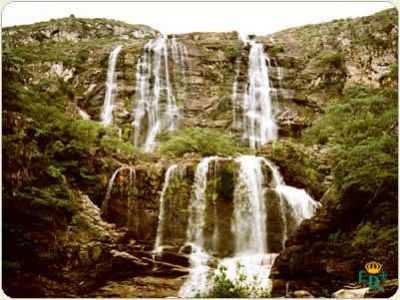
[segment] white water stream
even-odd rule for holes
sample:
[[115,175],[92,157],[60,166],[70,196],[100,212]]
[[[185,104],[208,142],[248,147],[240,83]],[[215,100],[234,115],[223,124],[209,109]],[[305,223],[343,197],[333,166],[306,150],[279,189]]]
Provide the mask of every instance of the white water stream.
[[103,107],[101,114],[101,122],[104,126],[108,126],[112,123],[113,117],[114,99],[117,92],[117,85],[115,82],[116,76],[115,72],[117,60],[119,54],[122,48],[123,47],[119,45],[112,50],[109,57],[106,86],[106,91],[104,100]]
[[[232,281],[236,280],[239,272],[246,276],[246,283],[261,288],[270,289],[269,273],[277,253],[270,253],[268,242],[269,235],[274,233],[269,230],[267,224],[268,213],[272,213],[267,208],[267,204],[275,199],[269,199],[265,191],[269,189],[275,192],[278,196],[281,211],[273,211],[273,214],[279,216],[284,219],[282,231],[282,246],[287,236],[287,222],[294,221],[297,225],[303,220],[313,216],[319,204],[312,199],[305,191],[284,184],[277,168],[270,162],[264,158],[253,156],[240,156],[233,161],[239,166],[234,190],[233,209],[231,231],[234,238],[234,248],[233,255],[219,259],[210,254],[216,249],[207,249],[205,242],[206,213],[208,204],[206,196],[207,192],[207,179],[210,162],[221,160],[233,160],[229,158],[209,157],[203,159],[197,166],[193,188],[193,197],[191,202],[189,222],[187,237],[187,244],[191,244],[192,250],[190,260],[192,268],[188,278],[179,291],[179,297],[193,297],[199,295],[206,295],[212,287],[212,276],[217,273],[214,261],[218,261],[217,266],[225,266],[227,275]],[[268,168],[272,175],[271,179],[264,177],[264,168]],[[289,207],[290,214],[283,211],[282,206]],[[265,186],[270,180],[270,187]],[[214,211],[214,218],[219,217]],[[214,231],[219,229],[215,226]]]
[[155,243],[153,253],[157,253],[162,251],[163,239],[163,234],[165,223],[165,217],[166,209],[165,196],[169,186],[171,178],[174,176],[176,171],[177,171],[178,165],[174,164],[168,168],[166,172],[162,190],[160,198],[160,209],[159,214],[157,231]]
[[136,98],[133,111],[134,119],[132,124],[134,128],[134,142],[135,146],[142,146],[145,152],[151,152],[155,149],[157,135],[163,130],[167,130],[172,131],[176,129],[178,119],[180,115],[173,89],[170,81],[169,54],[169,48],[171,48],[172,56],[172,61],[179,66],[184,71],[185,58],[186,48],[173,38],[171,42],[164,36],[160,36],[155,39],[149,41],[144,48],[144,54],[138,59],[136,74]]

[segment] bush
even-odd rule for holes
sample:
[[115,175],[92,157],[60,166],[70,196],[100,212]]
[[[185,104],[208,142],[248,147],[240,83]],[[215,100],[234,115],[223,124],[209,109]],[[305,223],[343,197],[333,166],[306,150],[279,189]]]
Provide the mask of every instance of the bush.
[[236,58],[240,56],[241,50],[240,46],[230,46],[225,49],[225,53],[228,59],[229,60],[233,62],[234,62]]
[[337,68],[341,67],[343,65],[344,61],[344,57],[343,53],[331,50],[327,50],[320,52],[320,53],[317,58],[318,61],[320,66],[331,66]]
[[397,263],[398,241],[398,233],[397,224],[383,227],[379,224],[375,224],[370,222],[366,222],[359,225],[351,241],[351,245],[354,249],[354,256],[357,254],[366,261],[371,260],[376,260],[384,264],[387,270],[394,268]]
[[354,186],[359,190],[373,194],[377,191],[381,192],[397,186],[397,105],[397,94],[390,90],[373,90],[363,87],[355,87],[346,91],[343,100],[339,103],[334,103],[316,124],[305,132],[304,140],[308,143],[317,143],[323,141],[330,147],[333,160],[333,172],[335,181],[342,191]]
[[247,276],[243,273],[242,266],[238,263],[236,278],[233,280],[229,279],[226,272],[227,268],[223,266],[220,266],[213,278],[213,286],[206,298],[269,298],[270,296],[269,290],[261,287],[260,288],[256,278],[254,278],[254,283],[252,284],[247,283]]
[[238,146],[236,141],[232,137],[215,130],[199,128],[189,128],[176,131],[172,134],[165,134],[160,136],[161,141],[158,150],[161,154],[174,157],[179,157],[187,153],[197,153],[203,156],[219,155],[222,156],[229,156],[241,153],[245,153],[249,152],[249,149]]
[[[4,85],[6,113],[2,114],[7,118],[4,124],[6,129],[3,134],[4,144],[3,152],[8,172],[6,182],[18,189],[27,186],[40,189],[44,191],[55,184],[64,185],[81,190],[86,193],[95,201],[100,201],[104,189],[102,178],[105,174],[109,174],[115,166],[115,159],[125,163],[132,162],[141,153],[130,144],[120,139],[115,128],[104,128],[99,122],[78,119],[68,111],[66,103],[70,101],[68,88],[65,83],[56,81],[42,82],[43,90],[40,85],[34,89],[25,89],[22,83],[13,81],[12,85],[8,82]],[[42,195],[38,203],[64,207],[57,197],[49,197]],[[46,87],[47,83],[59,87],[50,92]]]

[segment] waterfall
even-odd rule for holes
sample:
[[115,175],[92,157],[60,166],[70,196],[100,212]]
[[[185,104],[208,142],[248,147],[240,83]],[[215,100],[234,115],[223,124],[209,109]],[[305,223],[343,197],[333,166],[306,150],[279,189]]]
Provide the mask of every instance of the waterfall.
[[305,190],[285,185],[281,185],[276,188],[283,196],[295,213],[296,219],[299,223],[305,219],[311,218],[314,214],[316,210],[320,205],[319,203],[314,201],[309,194],[305,192]]
[[289,234],[288,222],[289,224],[288,215],[290,215],[290,219],[294,222],[294,227],[297,227],[304,219],[308,219],[312,217],[321,204],[317,202],[303,189],[296,188],[292,186],[286,185],[276,166],[271,162],[265,159],[262,159],[264,164],[268,166],[272,173],[274,190],[278,196],[280,201],[280,206],[283,224],[283,233],[282,244],[283,248]]
[[[175,130],[177,121],[179,117],[179,111],[170,81],[169,66],[168,41],[165,36],[160,36],[155,39],[149,41],[144,47],[144,54],[138,60],[136,72],[136,98],[135,105],[133,110],[134,120],[132,124],[134,128],[134,144],[137,146],[143,146],[144,152],[150,152],[154,150],[156,143],[156,138],[159,133],[165,129],[170,131]],[[183,58],[179,53],[183,52],[177,45],[176,41],[172,42],[173,61],[179,61]],[[144,132],[144,140],[141,140],[141,136]],[[147,117],[146,123],[142,118]]]
[[187,231],[187,240],[191,247],[192,248],[190,258],[191,268],[189,276],[179,291],[179,297],[195,297],[198,291],[205,293],[209,285],[208,279],[210,269],[208,265],[209,255],[204,248],[204,235],[206,204],[207,176],[210,162],[215,161],[222,158],[214,156],[203,158],[196,168],[193,186],[193,193],[189,209],[189,221]]
[[122,48],[123,47],[119,45],[112,50],[109,56],[108,68],[107,73],[106,90],[103,107],[101,114],[101,123],[105,126],[109,126],[112,122],[113,116],[112,116],[114,104],[114,98],[117,92],[117,86],[115,82],[115,70],[118,56]]
[[233,128],[235,129],[239,127],[239,126],[236,113],[237,113],[238,103],[238,80],[240,72],[240,67],[241,61],[239,57],[236,61],[236,67],[234,79],[232,87],[232,106],[233,124]]
[[[274,119],[274,115],[271,96],[272,92],[272,87],[270,86],[268,65],[269,59],[264,52],[263,45],[240,33],[240,38],[243,43],[250,46],[248,62],[248,78],[242,103],[238,103],[237,88],[237,80],[239,73],[239,63],[236,69],[232,92],[233,120],[233,128],[237,128],[241,127],[243,131],[243,138],[249,142],[249,146],[254,149],[259,147],[269,142],[277,139],[278,129]],[[239,106],[242,111],[242,117],[241,124],[238,122],[236,113]]]
[[235,237],[235,253],[239,255],[249,253],[265,253],[267,248],[266,245],[266,210],[264,198],[265,198],[263,185],[264,179],[262,171],[262,158],[251,156],[240,156],[236,160],[240,166],[238,180],[235,187],[234,196],[233,232]]
[[277,136],[277,127],[274,118],[272,109],[271,92],[268,73],[268,68],[266,62],[267,57],[264,55],[263,45],[252,40],[249,42],[250,46],[248,76],[248,82],[243,104],[243,116],[244,136],[249,142],[250,148],[257,148],[270,141],[276,140]]
[[[305,219],[312,217],[319,205],[303,190],[286,185],[277,168],[273,163],[261,157],[246,155],[233,159],[229,158],[211,157],[205,158],[198,164],[195,174],[195,181],[193,185],[193,194],[189,211],[189,222],[187,232],[187,243],[191,245],[192,251],[190,256],[191,268],[190,274],[178,293],[180,297],[206,296],[212,286],[212,278],[219,266],[224,266],[229,279],[236,281],[239,272],[246,277],[246,284],[265,289],[270,289],[269,272],[278,253],[271,252],[272,246],[268,244],[269,238],[276,233],[268,227],[270,217],[276,220],[282,218],[282,224],[279,228],[280,232],[279,237],[282,247],[290,231],[288,224],[292,224],[296,227]],[[234,161],[238,167],[233,194],[233,207],[231,229],[234,239],[234,250],[231,256],[225,256],[218,258],[213,255],[216,249],[209,249],[211,247],[205,241],[206,213],[212,213],[214,219],[218,218],[216,204],[206,200],[208,176],[217,176],[216,172],[208,172],[210,161],[228,160]],[[214,225],[213,229],[212,248],[218,243],[215,239],[225,238],[218,235],[219,227]],[[268,209],[267,205],[275,205]],[[209,205],[214,205],[211,210]]]
[[175,65],[179,67],[182,78],[184,84],[186,81],[186,72],[185,70],[187,62],[187,49],[185,45],[176,41],[176,37],[174,35],[170,41],[172,57],[175,64]]
[[[107,214],[109,206],[109,203],[114,182],[117,176],[121,171],[125,170],[129,170],[129,181],[131,185],[135,175],[135,170],[130,166],[123,165],[115,170],[111,177],[107,187],[106,195],[101,207],[101,211],[103,215]],[[128,203],[128,213],[129,211],[129,205],[130,207],[129,201]]]
[[[266,202],[270,200],[265,195],[265,185],[266,179],[263,173],[263,166],[265,165],[270,168],[271,164],[265,159],[260,157],[245,155],[234,159],[239,165],[239,172],[234,193],[234,207],[232,229],[235,241],[235,247],[234,256],[225,258],[219,263],[226,267],[227,276],[232,280],[236,280],[239,272],[246,276],[246,284],[264,288],[270,288],[269,273],[277,253],[269,253],[267,239],[268,235],[267,220],[267,212]],[[271,168],[272,174],[271,180],[274,185],[281,181],[279,172],[275,171]]]
[[169,186],[170,180],[174,175],[176,170],[177,170],[178,165],[174,164],[168,168],[166,172],[162,190],[160,198],[160,208],[158,220],[158,224],[156,238],[153,252],[158,253],[162,251],[164,226],[165,226],[165,214],[166,210],[165,199],[165,195],[167,191]]
[[207,157],[201,160],[196,169],[195,173],[195,177],[193,187],[193,195],[190,206],[189,210],[189,214],[190,214],[187,232],[188,242],[199,247],[204,247],[204,233],[203,233],[205,225],[206,196],[207,182],[207,176],[210,162],[215,161],[222,158],[214,156],[210,157]]

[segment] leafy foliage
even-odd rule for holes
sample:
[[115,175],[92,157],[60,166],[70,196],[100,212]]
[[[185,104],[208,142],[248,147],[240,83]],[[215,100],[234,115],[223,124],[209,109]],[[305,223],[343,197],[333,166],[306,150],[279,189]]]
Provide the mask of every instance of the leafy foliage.
[[325,50],[320,53],[317,58],[320,65],[330,66],[338,68],[340,68],[344,62],[344,57],[343,53],[335,51],[329,50]]
[[370,90],[364,87],[355,87],[348,90],[340,103],[333,104],[326,113],[305,135],[305,141],[327,144],[330,146],[334,159],[334,175],[336,183],[343,191],[355,184],[362,191],[372,192],[386,188],[391,188],[397,184],[397,134],[396,130],[397,124],[397,93],[389,90],[378,91]]
[[225,49],[225,53],[229,61],[234,62],[236,58],[240,56],[241,49],[240,46],[230,46]]
[[213,278],[213,286],[210,292],[206,297],[209,298],[266,298],[270,297],[269,291],[265,288],[259,287],[259,283],[257,282],[257,278],[253,278],[255,282],[251,283],[248,283],[247,278],[243,271],[243,267],[238,263],[236,278],[233,280],[230,279],[227,274],[227,268],[224,266],[220,266]]
[[[6,158],[4,163],[8,171],[5,179],[16,188],[20,186],[26,186],[43,188],[54,184],[63,185],[67,184],[90,194],[95,201],[99,198],[104,189],[101,185],[103,181],[102,177],[104,173],[109,174],[113,166],[112,158],[125,162],[133,160],[140,154],[131,144],[123,142],[118,136],[117,131],[112,128],[105,128],[95,121],[78,119],[67,110],[72,102],[73,94],[68,84],[61,80],[53,80],[43,81],[34,89],[24,89],[24,78],[11,69],[9,70],[16,80],[12,81],[6,81],[4,87],[5,100],[3,118],[4,122],[3,149]],[[44,196],[43,201],[48,200],[49,205],[57,203]]]
[[184,155],[186,153],[197,153],[203,156],[220,155],[220,156],[233,155],[240,153],[245,153],[249,151],[249,149],[238,146],[236,141],[232,137],[215,130],[199,128],[188,128],[177,131],[172,134],[166,134],[161,137],[161,143],[158,150],[160,153],[168,156],[177,157]]
[[357,261],[362,266],[367,260],[376,260],[382,263],[391,276],[396,276],[397,268],[396,254],[397,250],[397,223],[398,219],[397,210],[398,159],[397,116],[397,93],[391,89],[375,90],[361,86],[357,86],[347,90],[341,100],[332,104],[318,122],[305,133],[304,140],[308,143],[322,143],[329,149],[335,186],[339,202],[333,205],[330,212],[338,217],[342,215],[342,221],[327,238],[329,247],[325,250],[330,255],[346,258]]

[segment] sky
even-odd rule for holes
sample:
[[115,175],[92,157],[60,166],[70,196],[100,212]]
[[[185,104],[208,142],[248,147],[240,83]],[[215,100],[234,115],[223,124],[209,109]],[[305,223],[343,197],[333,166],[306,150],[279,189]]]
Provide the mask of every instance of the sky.
[[69,2],[64,1],[48,2],[38,2],[11,2],[2,9],[2,26],[6,27],[15,25],[28,24],[51,19],[66,17],[72,14],[76,17],[95,18],[109,18],[123,21],[133,24],[143,24],[148,25],[164,33],[210,32],[237,31],[248,34],[252,33],[262,35],[297,26],[320,23],[336,19],[369,15],[394,6],[390,2],[380,1],[369,2],[365,1],[327,2],[329,1],[309,2],[181,2]]

